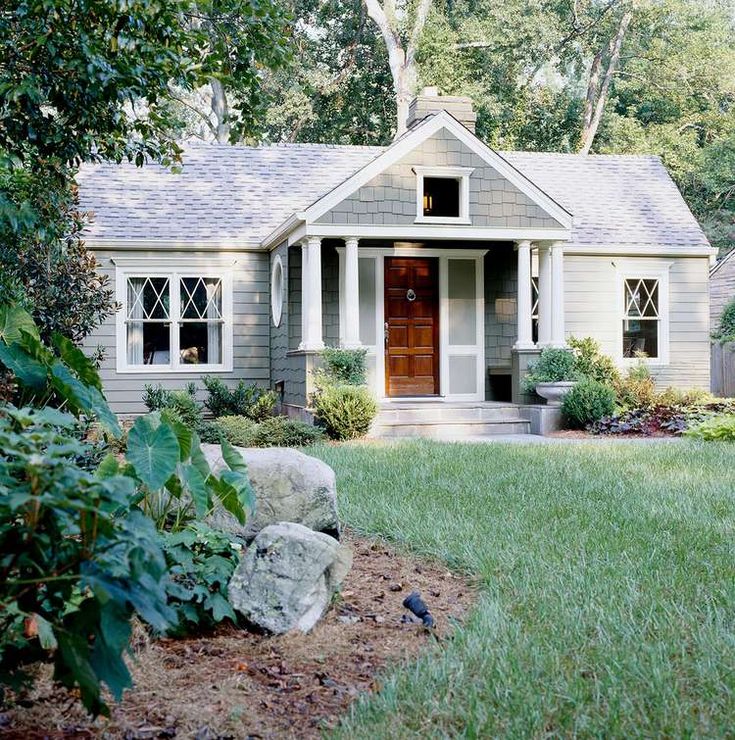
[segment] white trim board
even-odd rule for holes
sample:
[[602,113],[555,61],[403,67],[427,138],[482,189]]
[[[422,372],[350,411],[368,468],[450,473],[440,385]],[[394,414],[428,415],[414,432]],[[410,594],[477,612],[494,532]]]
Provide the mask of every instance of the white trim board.
[[312,223],[393,164],[402,159],[424,141],[442,129],[446,129],[553,218],[557,220],[563,229],[572,229],[572,215],[501,156],[481,141],[446,111],[440,111],[426,119],[395,142],[385,151],[331,191],[301,212],[296,214],[296,218],[307,223]]

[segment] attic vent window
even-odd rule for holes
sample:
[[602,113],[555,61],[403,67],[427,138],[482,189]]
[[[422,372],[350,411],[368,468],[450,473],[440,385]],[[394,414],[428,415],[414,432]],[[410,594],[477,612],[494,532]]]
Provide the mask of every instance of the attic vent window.
[[416,223],[470,224],[469,211],[469,178],[473,168],[435,167],[414,167],[417,179],[417,212]]
[[455,178],[425,177],[424,181],[423,200],[423,215],[439,217],[460,217],[460,180]]

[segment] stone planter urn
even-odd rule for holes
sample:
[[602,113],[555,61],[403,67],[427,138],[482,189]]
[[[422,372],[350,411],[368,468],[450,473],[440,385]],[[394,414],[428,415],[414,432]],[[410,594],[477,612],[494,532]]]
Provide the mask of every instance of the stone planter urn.
[[561,406],[564,396],[577,384],[573,381],[560,381],[558,382],[546,382],[540,383],[535,386],[535,392],[540,396],[546,400],[548,406],[556,407]]

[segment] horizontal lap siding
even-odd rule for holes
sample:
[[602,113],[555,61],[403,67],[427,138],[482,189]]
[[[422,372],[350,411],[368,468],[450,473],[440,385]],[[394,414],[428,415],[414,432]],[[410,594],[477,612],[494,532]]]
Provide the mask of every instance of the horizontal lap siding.
[[[671,264],[669,275],[669,301],[670,360],[668,366],[652,367],[652,373],[660,387],[670,386],[709,388],[709,332],[708,257],[692,258],[678,258],[642,259],[642,269],[657,262],[663,265]],[[614,356],[618,354],[619,328],[618,279],[615,263],[617,258],[608,256],[584,256],[566,255],[565,260],[565,306],[567,335],[578,337],[591,336],[599,341],[604,353]],[[627,265],[635,263],[635,258],[627,257],[623,260]]]
[[[270,330],[269,255],[265,253],[247,252],[227,253],[236,263],[233,268],[233,371],[226,373],[210,373],[233,385],[240,379],[266,387],[270,386],[271,371],[270,358],[271,341]],[[200,389],[201,399],[202,376],[209,374],[206,370],[183,373],[117,373],[116,368],[116,323],[114,315],[85,340],[85,348],[92,349],[100,345],[104,350],[105,356],[100,369],[105,394],[114,412],[121,414],[137,414],[146,411],[142,401],[145,384],[160,384],[169,390],[182,389],[192,380]],[[126,258],[135,257],[144,260],[148,258],[160,260],[163,255],[159,252],[104,251],[96,250],[96,256],[101,265],[100,272],[109,276],[113,289],[115,285],[115,267],[112,261],[115,257]],[[193,257],[205,258],[213,253],[179,252],[165,253],[174,267],[177,261]]]

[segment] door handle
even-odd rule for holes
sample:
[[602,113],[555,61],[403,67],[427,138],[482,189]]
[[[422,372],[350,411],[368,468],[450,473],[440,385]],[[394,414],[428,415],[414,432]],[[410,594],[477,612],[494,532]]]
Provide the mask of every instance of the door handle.
[[389,334],[390,336],[389,323],[385,321],[384,326],[384,339],[385,347],[388,348],[389,344]]

